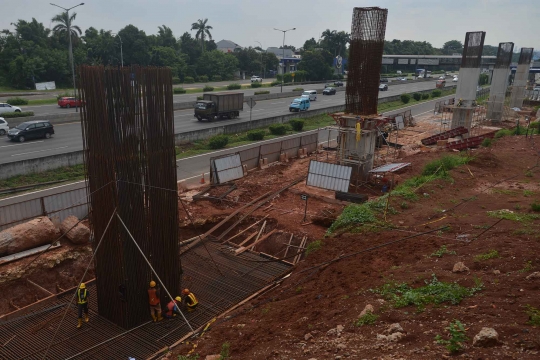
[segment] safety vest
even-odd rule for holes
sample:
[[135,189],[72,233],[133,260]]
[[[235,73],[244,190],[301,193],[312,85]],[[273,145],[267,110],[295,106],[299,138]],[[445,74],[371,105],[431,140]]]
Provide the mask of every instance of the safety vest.
[[[77,291],[78,303],[79,304],[84,304],[88,302],[87,295],[87,289],[78,289]],[[80,291],[82,290],[82,292]]]
[[186,304],[188,308],[195,308],[198,304],[198,302],[196,298],[193,293],[191,293],[186,297],[189,299],[186,299]]
[[149,304],[152,305],[158,305],[160,302],[160,300],[156,293],[156,289],[154,288],[150,288],[149,290],[148,288]]

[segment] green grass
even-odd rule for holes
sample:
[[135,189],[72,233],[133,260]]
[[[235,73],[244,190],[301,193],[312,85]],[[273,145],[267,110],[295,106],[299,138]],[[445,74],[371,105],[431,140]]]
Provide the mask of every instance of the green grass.
[[322,240],[317,240],[308,244],[307,249],[306,247],[305,255],[307,256],[312,253],[320,249],[323,245],[323,244]]
[[[386,102],[384,103],[380,103],[378,106],[378,112],[381,113],[390,111],[405,107],[410,106],[409,104],[404,104],[401,100],[397,100],[395,101]],[[447,96],[455,93],[455,89],[448,89],[450,90],[446,90],[442,91],[441,97]],[[416,101],[415,100],[414,105],[433,100],[434,99],[423,99],[425,100]]]
[[[348,205],[330,227],[327,232],[327,235],[334,233],[338,230],[343,229],[348,229],[353,231],[351,232],[362,232],[362,230],[372,231],[373,225],[381,222],[377,218],[377,214],[382,214],[386,207],[386,203],[389,195],[387,194],[376,199],[360,204],[352,204]],[[395,209],[389,206],[388,211],[391,213],[396,213]]]
[[28,106],[37,105],[56,104],[58,103],[58,100],[55,98],[51,98],[49,99],[34,99],[36,100],[30,99],[28,101]]
[[526,312],[529,317],[529,319],[527,323],[528,324],[535,326],[540,326],[540,310],[536,308],[529,305],[525,305],[527,309]]
[[69,89],[58,88],[53,90],[41,90],[29,89],[23,90],[19,89],[15,89],[8,86],[0,86],[0,93],[30,93],[28,92],[36,93],[34,92],[45,93],[58,92],[73,91],[73,88]]
[[400,308],[412,305],[416,306],[420,310],[424,309],[426,305],[433,304],[439,304],[447,302],[457,306],[464,298],[470,297],[483,289],[483,284],[479,279],[475,279],[475,285],[470,288],[464,287],[456,283],[440,282],[433,273],[431,281],[425,280],[425,286],[414,288],[405,283],[389,282],[378,288],[371,291],[382,296],[391,302],[395,308]]
[[446,329],[449,333],[449,340],[444,339],[439,335],[436,336],[435,339],[438,344],[443,345],[448,349],[450,353],[454,353],[458,352],[464,348],[464,344],[468,339],[466,335],[466,331],[465,327],[459,320],[455,320],[454,322],[449,324],[449,325]]
[[444,255],[446,254],[451,255],[456,255],[456,252],[447,250],[447,249],[446,245],[442,245],[439,250],[436,251],[431,254],[430,257],[436,257],[440,258]]
[[38,173],[34,173],[26,175],[20,175],[6,179],[0,181],[0,189],[4,189],[24,186],[38,184],[46,182],[65,180],[68,181],[84,180],[84,164],[69,167],[65,167]]
[[360,327],[366,325],[371,325],[375,323],[379,316],[369,311],[367,313],[357,319],[354,323],[355,326]]
[[474,258],[475,261],[483,261],[496,258],[499,258],[499,254],[497,250],[491,250],[490,252],[483,254],[476,255]]
[[523,222],[529,222],[536,219],[540,219],[540,215],[532,214],[526,214],[514,212],[504,209],[500,210],[492,211],[487,212],[488,216],[512,221]]

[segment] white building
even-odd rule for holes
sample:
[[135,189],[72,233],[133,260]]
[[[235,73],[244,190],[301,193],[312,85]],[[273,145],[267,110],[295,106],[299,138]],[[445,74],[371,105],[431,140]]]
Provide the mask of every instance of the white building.
[[242,47],[232,41],[228,40],[222,40],[216,43],[217,47],[217,50],[219,50],[225,53],[231,53],[235,51],[235,49],[242,49]]

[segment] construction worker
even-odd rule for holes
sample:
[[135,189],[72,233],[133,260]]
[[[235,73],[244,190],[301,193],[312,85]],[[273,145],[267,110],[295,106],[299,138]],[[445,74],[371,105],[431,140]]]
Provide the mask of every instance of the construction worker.
[[187,288],[182,291],[184,297],[183,304],[184,308],[186,308],[188,312],[192,312],[192,311],[196,310],[197,306],[198,306],[198,302],[194,294],[189,291]]
[[[150,312],[154,322],[163,320],[161,307],[160,304],[160,291],[159,287],[156,287],[156,285],[155,281],[151,281],[150,283],[150,287],[148,290]],[[155,311],[156,315],[154,313]]]
[[175,299],[170,301],[167,306],[167,312],[165,313],[165,317],[169,319],[176,316],[176,314],[180,312],[179,307],[180,303],[181,305],[182,300],[180,296],[177,296]]
[[86,288],[85,283],[81,283],[76,293],[77,298],[78,316],[78,323],[77,328],[80,328],[82,325],[82,316],[84,310],[85,316],[85,322],[89,322],[88,309],[88,300],[89,292]]

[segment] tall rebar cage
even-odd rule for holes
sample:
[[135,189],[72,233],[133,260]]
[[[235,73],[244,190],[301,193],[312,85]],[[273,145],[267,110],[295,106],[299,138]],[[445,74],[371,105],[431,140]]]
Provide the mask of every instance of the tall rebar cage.
[[373,115],[377,114],[380,73],[383,51],[388,10],[377,7],[356,7],[353,11],[352,25],[347,84],[346,89],[346,112],[358,115]]
[[[121,327],[132,328],[150,319],[147,290],[149,282],[156,279],[124,227],[113,214],[116,210],[169,291],[177,294],[180,289],[181,270],[178,247],[178,209],[176,187],[176,169],[174,139],[174,114],[171,70],[167,68],[149,68],[135,67],[118,69],[101,67],[80,66],[79,92],[84,105],[81,110],[84,156],[91,212],[90,223],[94,233],[94,251],[99,240],[104,237],[95,257],[97,294],[100,314]],[[162,290],[162,303],[167,300]]]
[[477,32],[467,32],[466,35],[461,65],[462,68],[479,68],[481,64],[481,59],[483,48],[485,36],[486,33],[482,31]]
[[514,43],[512,42],[507,42],[505,43],[500,43],[499,46],[497,54],[497,58],[494,67],[495,69],[502,68],[508,68],[511,64],[514,45]]
[[531,63],[532,58],[534,49],[532,48],[522,48],[520,54],[519,60],[518,61],[518,65],[526,65]]

